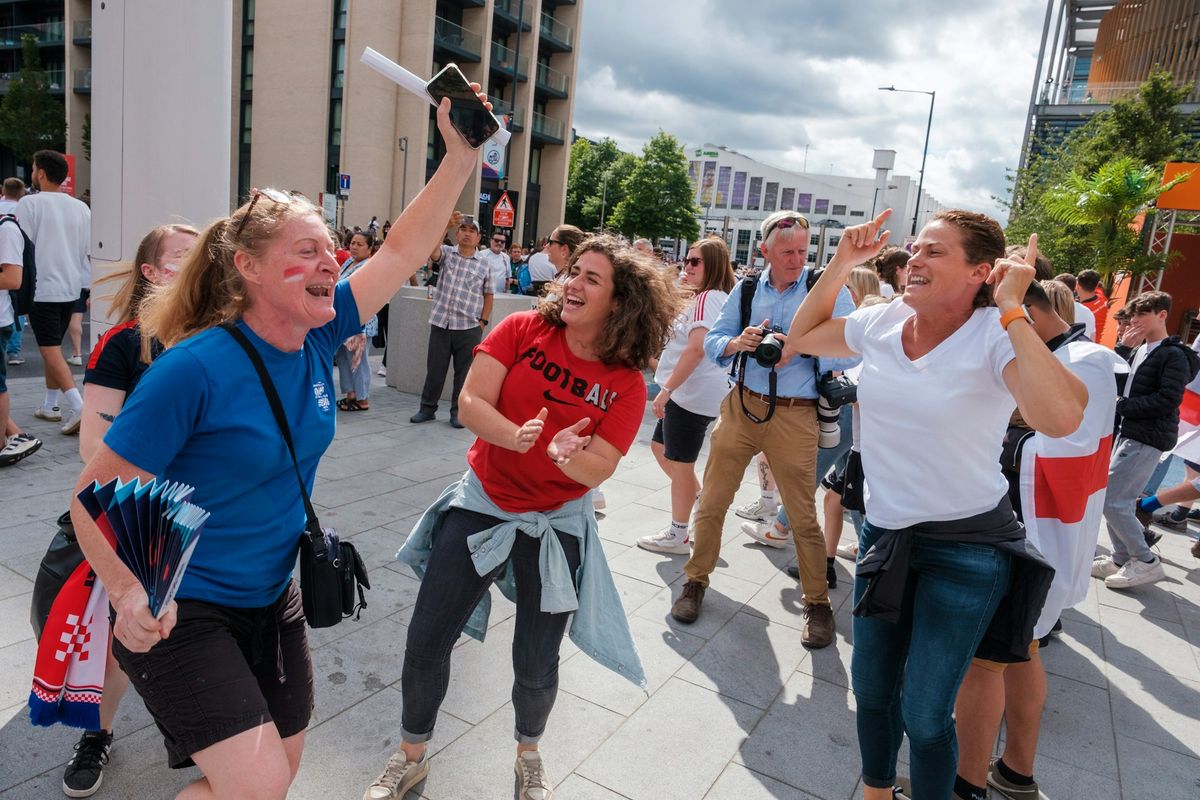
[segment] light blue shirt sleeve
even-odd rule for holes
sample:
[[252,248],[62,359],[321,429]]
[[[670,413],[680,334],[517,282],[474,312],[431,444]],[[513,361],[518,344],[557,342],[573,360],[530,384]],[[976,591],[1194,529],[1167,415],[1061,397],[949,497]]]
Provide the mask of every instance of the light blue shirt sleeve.
[[[821,372],[832,371],[843,371],[858,365],[861,361],[861,357],[852,357],[848,358],[822,358],[818,359],[819,368]],[[853,300],[848,288],[842,287],[839,293],[834,310],[834,317],[845,317],[856,310]]]
[[716,322],[704,337],[704,349],[706,356],[720,367],[728,368],[735,356],[724,356],[725,350],[731,340],[742,332],[740,316],[741,306],[741,294],[743,281],[738,281],[732,290]]

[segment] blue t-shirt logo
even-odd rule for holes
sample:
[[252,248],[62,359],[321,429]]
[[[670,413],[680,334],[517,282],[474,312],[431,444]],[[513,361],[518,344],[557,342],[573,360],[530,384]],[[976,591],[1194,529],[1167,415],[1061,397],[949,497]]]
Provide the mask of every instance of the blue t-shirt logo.
[[320,410],[327,413],[331,408],[331,402],[326,385],[323,381],[318,381],[313,384],[313,392]]

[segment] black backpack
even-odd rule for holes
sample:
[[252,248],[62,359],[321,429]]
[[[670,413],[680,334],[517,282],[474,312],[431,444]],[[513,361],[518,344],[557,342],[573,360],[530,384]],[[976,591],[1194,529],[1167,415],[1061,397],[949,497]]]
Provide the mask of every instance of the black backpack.
[[23,239],[23,274],[21,286],[17,289],[9,290],[15,316],[27,315],[31,310],[34,299],[36,284],[36,272],[34,244],[25,232],[21,229],[16,217],[11,214],[0,215],[0,224],[11,222],[18,227]]

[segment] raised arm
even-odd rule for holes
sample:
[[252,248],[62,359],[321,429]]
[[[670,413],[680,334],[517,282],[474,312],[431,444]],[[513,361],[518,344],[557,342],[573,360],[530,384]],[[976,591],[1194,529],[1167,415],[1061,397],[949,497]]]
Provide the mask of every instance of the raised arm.
[[856,355],[845,343],[845,317],[833,318],[840,290],[846,283],[852,269],[878,254],[888,239],[890,231],[878,232],[892,213],[889,207],[870,222],[848,228],[844,231],[835,254],[794,315],[784,349],[784,359],[800,354],[816,356],[847,358]]
[[[364,324],[384,306],[427,259],[444,234],[444,226],[463,187],[479,163],[479,151],[472,148],[449,122],[450,101],[444,98],[437,111],[438,127],[446,144],[447,152],[432,179],[396,220],[379,252],[349,278],[350,284]],[[472,84],[474,90],[479,91],[479,84]]]
[[[1079,427],[1088,398],[1086,386],[1047,348],[1026,318],[1019,318],[1009,323],[1007,331],[1016,358],[1004,368],[1003,376],[1006,384],[1017,403],[1021,415],[1030,427],[1052,438],[1068,436]],[[1035,276],[1034,262],[1037,252],[1037,234],[1030,237],[1025,258],[1015,256],[998,260],[987,282],[993,284],[996,304],[1002,314],[1021,307],[1027,288]]]

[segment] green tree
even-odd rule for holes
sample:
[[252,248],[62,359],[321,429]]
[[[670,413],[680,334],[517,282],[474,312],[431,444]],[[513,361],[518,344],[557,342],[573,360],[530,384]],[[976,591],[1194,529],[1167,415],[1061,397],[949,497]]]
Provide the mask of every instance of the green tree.
[[596,230],[601,227],[602,217],[609,217],[613,209],[622,198],[621,183],[628,175],[637,161],[637,157],[621,152],[612,138],[605,138],[596,144],[582,138],[575,142],[571,149],[566,202],[565,221],[586,230]]
[[621,185],[623,197],[613,210],[610,226],[629,237],[644,236],[653,240],[663,237],[694,239],[699,235],[698,208],[695,201],[694,190],[687,173],[688,160],[680,144],[674,136],[660,130],[645,146],[641,158]]
[[1165,184],[1161,184],[1161,171],[1149,166],[1142,166],[1134,157],[1124,156],[1108,161],[1090,176],[1072,171],[1061,185],[1052,188],[1043,196],[1042,206],[1051,220],[1084,230],[1093,250],[1092,266],[1107,279],[1118,271],[1138,273],[1163,269],[1169,264],[1165,254],[1147,255],[1140,236],[1131,228],[1136,215],[1165,191],[1189,177],[1184,175]]
[[1096,174],[1101,167],[1116,158],[1129,155],[1139,166],[1148,166],[1160,170],[1168,160],[1194,160],[1200,157],[1200,150],[1187,133],[1194,119],[1179,112],[1178,107],[1188,94],[1189,87],[1175,87],[1170,73],[1156,69],[1134,96],[1115,102],[1110,110],[1096,114],[1084,125],[1055,146],[1043,144],[1038,155],[1032,156],[1024,170],[1013,178],[1008,237],[1013,241],[1024,241],[1032,231],[1039,233],[1039,247],[1059,271],[1075,272],[1095,267],[1096,243],[1086,225],[1064,224],[1049,213],[1044,201],[1048,192],[1066,185],[1070,176],[1084,177]]
[[62,147],[65,140],[66,126],[64,102],[51,96],[49,76],[42,69],[35,35],[24,35],[22,39],[22,68],[10,82],[7,93],[0,104],[0,142],[12,150],[19,161],[27,164],[38,149]]

